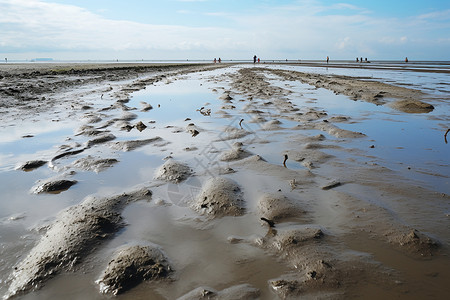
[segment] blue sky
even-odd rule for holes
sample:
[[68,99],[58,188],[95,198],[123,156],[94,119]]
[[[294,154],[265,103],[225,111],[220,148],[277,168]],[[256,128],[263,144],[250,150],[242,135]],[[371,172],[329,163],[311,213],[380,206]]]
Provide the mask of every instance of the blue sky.
[[352,59],[363,56],[373,60],[378,59],[402,60],[406,56],[412,60],[450,60],[450,1],[433,0],[421,1],[378,0],[374,1],[344,0],[340,1],[316,0],[162,0],[155,1],[131,0],[0,0],[0,56],[12,59],[29,59],[37,57],[51,57],[57,59],[211,59],[215,57],[226,59],[249,59],[255,54],[264,59],[322,59],[328,55],[332,59]]

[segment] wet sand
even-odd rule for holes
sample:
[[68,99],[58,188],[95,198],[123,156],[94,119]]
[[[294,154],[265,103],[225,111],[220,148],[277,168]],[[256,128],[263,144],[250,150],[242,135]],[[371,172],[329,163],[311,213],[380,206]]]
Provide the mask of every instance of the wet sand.
[[[184,64],[180,65],[118,64],[6,64],[0,66],[0,92],[2,125],[0,147],[0,176],[3,198],[0,202],[0,293],[5,299],[17,297],[24,299],[75,298],[106,299],[115,294],[118,299],[377,299],[381,297],[403,299],[444,298],[450,291],[447,283],[450,277],[450,213],[448,145],[443,137],[450,124],[448,94],[374,78],[306,71],[293,64]],[[435,139],[427,145],[422,144],[423,132]]]

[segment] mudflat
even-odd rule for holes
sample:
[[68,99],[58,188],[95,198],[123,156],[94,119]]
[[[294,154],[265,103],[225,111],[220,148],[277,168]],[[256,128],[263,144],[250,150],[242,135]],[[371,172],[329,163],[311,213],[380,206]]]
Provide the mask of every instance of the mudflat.
[[411,299],[445,298],[449,293],[450,265],[450,166],[446,133],[450,127],[450,75],[440,69],[362,68],[352,65],[247,64],[50,64],[0,64],[0,134],[0,186],[3,195],[0,204],[0,293],[4,299],[17,298],[25,299],[74,298],[105,299],[113,295],[119,299],[376,299],[382,298]]

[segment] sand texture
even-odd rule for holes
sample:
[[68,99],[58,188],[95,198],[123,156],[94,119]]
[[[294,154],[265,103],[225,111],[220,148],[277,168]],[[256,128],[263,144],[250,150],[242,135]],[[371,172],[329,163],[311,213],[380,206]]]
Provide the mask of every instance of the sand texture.
[[450,211],[448,146],[446,132],[450,126],[447,73],[398,68],[377,73],[377,68],[355,69],[351,66],[318,66],[295,64],[186,64],[6,64],[0,66],[0,115],[2,119],[0,150],[0,180],[4,196],[0,203],[0,294],[3,298],[46,299],[101,299],[117,295],[117,299],[442,299],[449,295],[450,261],[450,233],[448,229]]

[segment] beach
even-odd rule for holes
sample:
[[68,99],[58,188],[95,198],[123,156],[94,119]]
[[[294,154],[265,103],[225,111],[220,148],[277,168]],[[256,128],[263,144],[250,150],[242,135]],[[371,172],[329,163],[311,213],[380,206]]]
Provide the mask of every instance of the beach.
[[0,115],[2,120],[0,146],[0,294],[3,298],[38,299],[109,299],[113,295],[119,299],[396,299],[440,299],[449,294],[450,264],[450,135],[445,135],[450,126],[450,71],[447,64],[420,64],[292,62],[230,63],[201,63],[104,63],[78,63],[0,64]]

